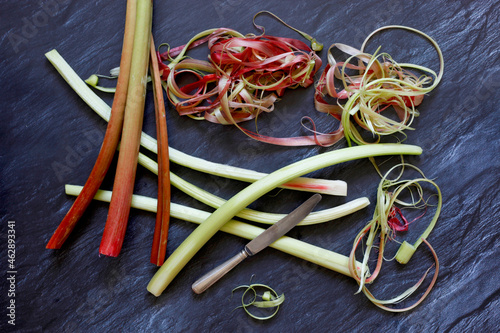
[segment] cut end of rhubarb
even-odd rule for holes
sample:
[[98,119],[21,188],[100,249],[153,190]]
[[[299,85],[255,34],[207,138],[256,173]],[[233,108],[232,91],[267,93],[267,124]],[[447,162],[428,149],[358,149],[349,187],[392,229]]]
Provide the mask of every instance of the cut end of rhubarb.
[[121,248],[118,250],[106,249],[100,248],[99,250],[99,254],[111,257],[117,257],[119,255]]
[[345,181],[337,180],[330,180],[301,177],[293,180],[282,185],[281,187],[309,192],[314,192],[324,194],[339,196],[347,196],[347,184]]
[[111,257],[118,257],[119,254],[121,250],[123,242],[123,238],[116,236],[110,236],[104,237],[104,234],[99,249],[99,254]]

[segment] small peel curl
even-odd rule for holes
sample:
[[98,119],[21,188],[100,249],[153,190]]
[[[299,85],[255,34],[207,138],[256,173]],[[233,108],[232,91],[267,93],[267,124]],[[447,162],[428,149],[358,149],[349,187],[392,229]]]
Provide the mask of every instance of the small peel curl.
[[[98,85],[99,77],[103,77],[103,76],[95,74],[92,74],[90,77],[85,80],[85,84],[86,83],[90,86],[100,91],[108,93],[115,93],[116,91],[116,87],[106,87],[100,86]],[[118,77],[106,77],[104,78],[115,79]]]
[[[246,313],[251,317],[255,319],[262,320],[267,320],[273,318],[277,314],[280,305],[284,302],[285,298],[284,294],[278,295],[278,293],[270,287],[264,284],[257,284],[243,285],[237,287],[232,290],[232,295],[236,289],[246,288],[242,295],[241,300],[242,304],[234,309],[243,308]],[[274,312],[267,316],[259,316],[252,313],[246,308],[253,306],[259,308],[276,308]],[[254,293],[252,299],[247,303],[245,303],[245,296],[250,292]],[[261,295],[257,294],[256,288],[261,288],[268,289]],[[257,297],[259,297],[263,300],[257,301]]]

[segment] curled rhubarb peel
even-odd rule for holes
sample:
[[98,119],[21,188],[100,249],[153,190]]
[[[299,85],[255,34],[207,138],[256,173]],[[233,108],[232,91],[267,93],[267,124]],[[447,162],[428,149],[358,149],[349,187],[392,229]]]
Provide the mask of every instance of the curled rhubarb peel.
[[[169,99],[180,115],[185,115],[197,119],[225,125],[234,125],[249,137],[259,141],[277,145],[290,146],[305,146],[319,144],[326,146],[338,141],[342,136],[341,128],[329,134],[279,138],[268,136],[243,128],[240,123],[257,118],[260,114],[273,112],[276,103],[286,90],[313,85],[314,76],[321,66],[321,60],[311,48],[301,41],[290,38],[282,38],[264,34],[259,36],[241,36],[233,30],[223,28],[208,30],[195,36],[182,50],[186,51],[197,41],[207,42],[209,49],[209,61],[185,58],[183,53],[176,48],[159,55],[162,60],[171,60],[164,72],[165,87]],[[182,85],[180,77],[191,76],[194,82]],[[172,54],[179,54],[173,61]]]
[[[316,85],[315,98],[315,106],[318,111],[329,114],[338,120],[343,131],[348,145],[378,143],[382,136],[392,135],[413,129],[411,125],[414,119],[420,114],[416,107],[421,104],[425,94],[431,92],[439,83],[443,75],[444,63],[442,53],[437,43],[429,36],[418,30],[403,26],[385,26],[376,30],[369,35],[359,50],[351,46],[339,43],[332,44],[328,51],[328,63]],[[380,47],[372,54],[366,53],[364,49],[369,39],[375,34],[388,29],[404,29],[420,35],[427,39],[435,49],[438,55],[440,68],[438,73],[427,67],[409,63],[398,63],[388,54],[380,51]],[[349,56],[345,62],[337,62],[332,53],[332,49],[337,49]],[[359,129],[371,132],[374,138],[372,141],[366,141]],[[394,110],[399,120],[395,120],[385,115],[389,109]],[[335,83],[340,83],[341,87],[337,88]],[[418,76],[414,71],[422,72]],[[327,97],[332,100],[327,102]]]
[[[442,207],[442,194],[437,184],[432,180],[426,178],[422,171],[413,165],[403,163],[392,167],[382,178],[377,191],[377,202],[372,220],[358,233],[349,256],[349,262],[348,266],[352,276],[359,285],[358,293],[362,292],[376,305],[388,311],[401,312],[412,309],[423,301],[434,285],[439,271],[439,262],[436,253],[427,240],[437,221]],[[386,307],[398,303],[412,295],[420,286],[429,272],[430,267],[420,280],[414,285],[398,296],[389,300],[382,301],[374,297],[368,289],[367,284],[373,283],[380,274],[384,258],[385,247],[387,240],[396,240],[396,233],[403,230],[407,230],[411,223],[421,218],[423,214],[410,222],[405,218],[402,212],[395,204],[398,204],[406,208],[426,209],[429,204],[424,198],[422,183],[432,184],[436,191],[437,202],[434,215],[426,229],[413,245],[406,241],[402,242],[394,258],[401,264],[407,264],[420,244],[425,243],[432,252],[435,262],[435,271],[433,279],[425,292],[418,300],[408,307],[402,308]],[[399,174],[394,180],[388,176],[398,168],[408,168],[416,170],[422,176],[414,179],[402,179],[403,173]],[[356,256],[356,252],[363,239],[366,239],[362,264],[360,270]],[[378,251],[375,269],[370,273],[368,265],[371,254],[371,250],[376,247]],[[411,194],[410,202],[403,201],[399,198],[404,191]],[[379,244],[374,244],[377,239]]]

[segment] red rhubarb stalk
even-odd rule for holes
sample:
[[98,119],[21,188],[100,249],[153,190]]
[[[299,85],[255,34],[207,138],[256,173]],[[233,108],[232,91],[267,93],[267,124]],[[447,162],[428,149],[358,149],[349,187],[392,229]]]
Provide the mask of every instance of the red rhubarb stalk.
[[113,188],[113,194],[110,204],[109,211],[99,251],[103,255],[115,257],[120,253],[124,238],[129,215],[132,195],[135,179],[143,120],[149,57],[149,44],[151,31],[152,11],[152,0],[137,0],[137,14],[129,82],[119,155]]
[[98,157],[81,193],[76,199],[72,206],[57,228],[46,246],[49,249],[59,249],[68,237],[92,200],[100,186],[108,170],[116,150],[122,130],[130,70],[136,17],[136,0],[128,0],[127,4],[125,26],[120,66],[120,71],[117,83],[116,91],[112,106],[110,120],[108,124],[106,132]]
[[150,69],[153,87],[155,108],[158,149],[158,193],[156,221],[150,262],[160,267],[165,260],[167,244],[170,213],[170,198],[171,194],[170,187],[170,177],[167,128],[165,106],[161,81],[161,75],[154,43],[153,38],[151,36],[150,51],[151,62]]

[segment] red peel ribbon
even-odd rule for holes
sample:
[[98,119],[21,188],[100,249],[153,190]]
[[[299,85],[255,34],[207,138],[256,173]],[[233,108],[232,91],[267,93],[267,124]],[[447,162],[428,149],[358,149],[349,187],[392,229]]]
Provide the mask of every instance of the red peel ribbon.
[[[248,136],[256,140],[277,145],[290,146],[320,145],[327,146],[337,142],[343,135],[341,127],[332,133],[303,136],[279,138],[264,135],[242,128],[239,123],[254,119],[263,112],[268,113],[274,111],[274,104],[284,93],[287,88],[307,87],[314,83],[313,77],[322,65],[321,59],[303,42],[295,39],[278,37],[267,35],[243,37],[235,37],[229,29],[219,29],[211,34],[193,43],[190,48],[207,42],[209,50],[209,61],[190,59],[181,60],[168,71],[164,70],[164,78],[167,82],[168,97],[180,115],[195,115],[214,123],[235,125]],[[166,60],[179,53],[182,48],[178,47],[159,55],[160,59]],[[187,74],[191,79],[190,83],[182,84],[181,76],[185,78]]]

